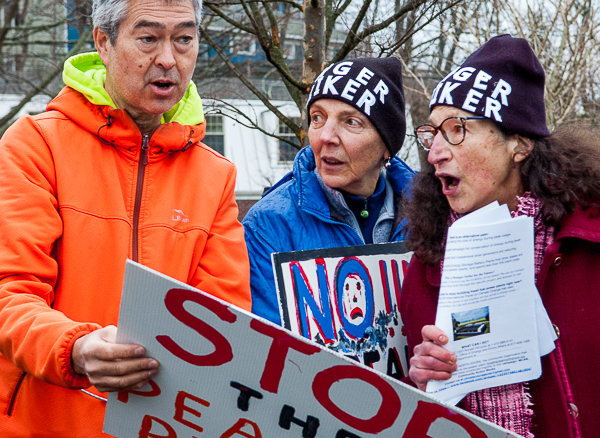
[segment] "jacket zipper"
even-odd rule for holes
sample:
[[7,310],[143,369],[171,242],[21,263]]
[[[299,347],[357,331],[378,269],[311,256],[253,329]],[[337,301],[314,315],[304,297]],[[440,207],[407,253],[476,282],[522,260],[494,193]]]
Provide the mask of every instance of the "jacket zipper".
[[148,164],[149,139],[150,135],[144,135],[140,152],[140,157],[138,165],[138,173],[137,177],[135,201],[134,205],[133,222],[132,254],[132,260],[138,262],[138,230],[142,196],[146,165]]
[[6,415],[10,417],[12,413],[19,389],[22,384],[27,373],[23,371],[22,371],[20,375],[16,385],[11,396],[7,411],[6,410]]

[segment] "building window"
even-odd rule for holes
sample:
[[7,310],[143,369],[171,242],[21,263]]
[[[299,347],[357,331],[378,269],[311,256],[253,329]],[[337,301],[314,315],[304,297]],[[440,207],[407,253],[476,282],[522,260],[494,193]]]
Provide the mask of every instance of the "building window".
[[223,116],[219,115],[206,115],[206,134],[204,138],[203,142],[222,155],[224,155],[224,139],[223,120]]
[[[279,162],[289,162],[293,161],[298,151],[299,150],[283,140],[279,140]],[[280,120],[279,123],[279,136],[284,137],[295,144],[300,148],[300,142],[292,130]],[[301,118],[290,118],[299,125],[301,124]]]

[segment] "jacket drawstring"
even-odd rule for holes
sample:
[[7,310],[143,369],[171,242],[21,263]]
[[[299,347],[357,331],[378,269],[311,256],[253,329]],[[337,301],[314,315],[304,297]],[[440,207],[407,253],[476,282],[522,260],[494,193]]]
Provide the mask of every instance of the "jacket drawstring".
[[192,129],[188,138],[188,140],[186,144],[181,150],[181,152],[185,152],[186,151],[191,147],[193,143],[191,140],[193,133],[194,135],[194,130]]
[[98,138],[103,144],[112,145],[114,144],[114,140],[108,141],[101,137],[100,132],[101,129],[105,127],[109,127],[110,128],[112,126],[113,120],[112,116],[108,115],[109,116],[105,116],[102,110],[102,107],[98,107],[99,111],[103,118],[107,120],[106,124],[103,125],[98,128],[97,135]]

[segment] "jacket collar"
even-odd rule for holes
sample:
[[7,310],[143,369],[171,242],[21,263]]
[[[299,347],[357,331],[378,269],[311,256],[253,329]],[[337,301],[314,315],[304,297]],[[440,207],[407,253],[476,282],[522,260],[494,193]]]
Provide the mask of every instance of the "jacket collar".
[[557,235],[556,240],[570,237],[577,238],[593,242],[600,243],[600,206],[592,206],[594,207],[583,208],[579,207],[574,212],[567,216],[566,220],[563,223]]
[[316,167],[313,151],[309,145],[300,151],[296,156],[293,167],[293,175],[298,182],[297,186],[298,190],[298,204],[301,209],[308,212],[324,218],[330,219],[330,212],[328,203],[325,195],[321,189],[318,181],[313,173]]
[[[94,105],[82,94],[66,86],[52,102],[47,107],[48,111],[55,110],[60,112],[77,124],[99,138],[102,143],[120,147],[131,151],[140,147],[142,143],[142,135],[137,126],[126,111],[108,106]],[[185,151],[197,143],[204,137],[205,129],[205,122],[194,126],[181,124],[177,122],[168,122],[160,125],[149,138],[150,154],[165,152]]]
[[[97,52],[79,54],[68,59],[65,63],[63,78],[67,86],[48,106],[47,110],[57,110],[73,121],[99,138],[102,143],[121,147],[130,151],[142,146],[142,135],[137,126],[125,110],[117,109],[104,88],[106,70]],[[149,142],[150,161],[153,154],[164,152],[185,151],[204,138],[205,126],[202,104],[195,85],[191,82],[183,98],[169,111],[163,115],[161,125],[151,134]]]
[[[125,110],[117,109],[104,88],[106,70],[97,52],[79,54],[68,59],[65,63],[63,78],[67,86],[48,106],[47,110],[57,110],[73,121],[99,138],[102,143],[121,147],[130,151],[140,147],[142,143],[142,135],[137,126]],[[162,123],[151,136],[149,141],[150,155],[163,152],[185,151],[204,137],[205,127],[202,103],[194,84],[190,83],[185,95],[169,112],[163,114]]]

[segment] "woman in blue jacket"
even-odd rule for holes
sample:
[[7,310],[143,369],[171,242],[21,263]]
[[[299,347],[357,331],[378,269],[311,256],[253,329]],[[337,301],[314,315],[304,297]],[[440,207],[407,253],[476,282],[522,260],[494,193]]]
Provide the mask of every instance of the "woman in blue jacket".
[[251,266],[252,312],[281,325],[275,282],[271,262],[271,253],[387,242],[402,240],[401,232],[403,219],[399,206],[403,191],[415,173],[395,155],[403,144],[406,129],[404,96],[402,87],[401,64],[397,58],[365,58],[339,62],[330,66],[322,72],[313,85],[307,103],[309,118],[308,136],[311,145],[301,150],[294,160],[293,171],[272,187],[248,213],[243,221]]

